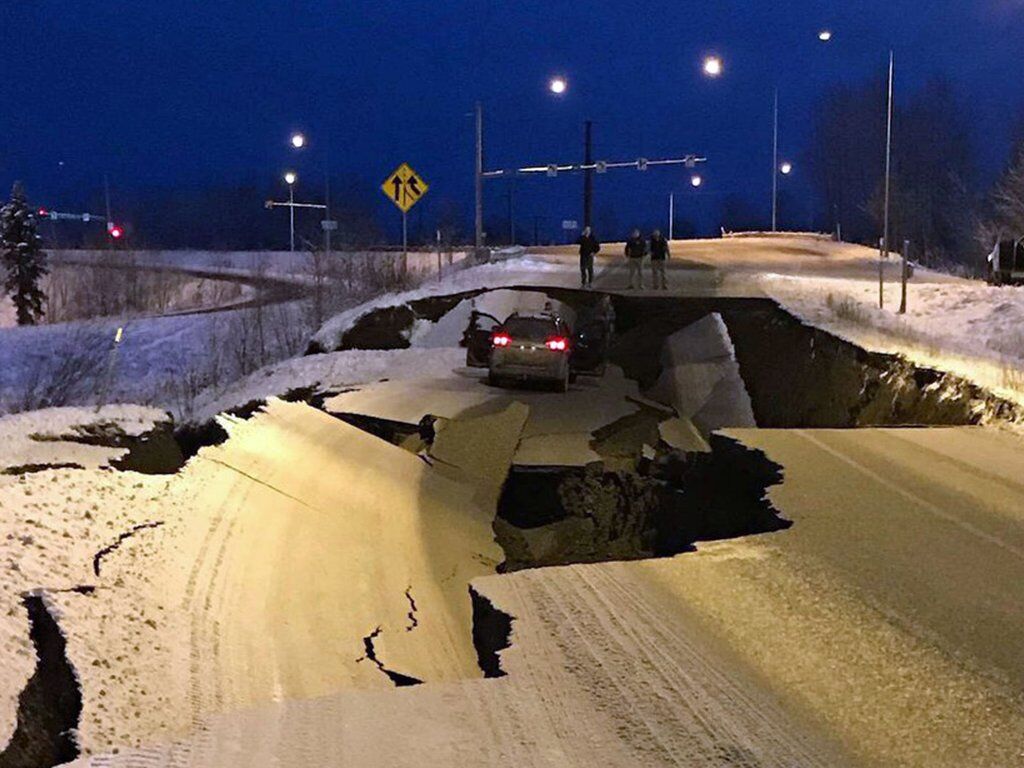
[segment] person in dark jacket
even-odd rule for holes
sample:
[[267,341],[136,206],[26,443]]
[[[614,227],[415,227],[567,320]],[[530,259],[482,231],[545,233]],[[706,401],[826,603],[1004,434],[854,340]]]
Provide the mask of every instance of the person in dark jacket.
[[652,288],[667,290],[666,268],[666,261],[670,257],[669,244],[659,229],[655,229],[652,234],[650,240],[651,267],[652,273]]
[[643,259],[646,254],[646,241],[641,235],[639,229],[634,229],[632,235],[627,241],[625,245],[625,253],[629,269],[629,289],[642,288],[642,267]]
[[593,235],[590,227],[588,225],[583,231],[577,242],[579,249],[581,280],[582,287],[587,287],[592,286],[594,270],[594,256],[600,252],[601,247],[597,238]]

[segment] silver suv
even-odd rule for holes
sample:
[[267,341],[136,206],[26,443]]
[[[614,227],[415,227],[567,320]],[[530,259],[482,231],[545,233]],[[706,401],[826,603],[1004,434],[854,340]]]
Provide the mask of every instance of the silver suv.
[[492,347],[489,366],[489,381],[492,385],[499,386],[508,381],[539,381],[553,383],[559,392],[568,391],[571,376],[570,359],[572,348],[572,333],[567,323],[558,315],[546,312],[537,314],[514,314],[492,332],[491,339]]

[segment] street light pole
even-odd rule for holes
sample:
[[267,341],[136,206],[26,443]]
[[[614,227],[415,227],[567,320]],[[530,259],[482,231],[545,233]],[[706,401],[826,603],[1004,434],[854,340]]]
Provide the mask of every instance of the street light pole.
[[778,88],[776,87],[774,93],[773,130],[772,199],[772,233],[777,232],[778,202],[778,174],[779,166],[778,157],[779,103]]
[[[886,140],[885,186],[884,203],[883,250],[884,258],[888,258],[889,251],[890,223],[891,165],[892,135],[894,104],[894,51],[890,49],[889,62],[888,85],[888,106]],[[882,274],[882,269],[880,265],[880,291],[879,298],[880,308],[884,307],[884,278]]]
[[668,240],[671,241],[674,239],[674,193],[670,193],[669,200],[669,211],[668,234]]
[[475,111],[475,133],[476,139],[475,162],[475,248],[478,254],[483,249],[483,171],[484,167],[483,150],[483,110],[482,103],[477,100]]
[[591,227],[593,223],[592,218],[593,196],[593,169],[589,167],[593,165],[592,130],[592,120],[585,120],[585,131],[584,164],[588,167],[584,172],[583,207],[583,223],[584,227]]
[[294,183],[289,184],[289,201],[290,205],[289,209],[290,215],[290,251],[295,252],[295,242],[294,195]]

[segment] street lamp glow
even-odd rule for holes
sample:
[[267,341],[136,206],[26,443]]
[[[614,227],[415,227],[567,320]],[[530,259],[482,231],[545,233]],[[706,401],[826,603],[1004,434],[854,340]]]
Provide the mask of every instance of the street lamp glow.
[[793,170],[793,165],[789,162],[783,162],[780,166],[780,172],[784,175],[789,175]]
[[696,174],[691,177],[690,182],[693,188],[698,188],[703,185],[703,180],[701,176]]
[[304,147],[306,143],[306,137],[301,133],[296,133],[292,135],[290,141],[292,146],[296,149],[300,149]]
[[297,181],[297,177],[296,173],[292,172],[287,172],[284,176],[284,181],[290,186],[294,185]]
[[819,32],[818,39],[822,42],[828,42],[832,39],[833,33],[829,29],[824,29]]
[[723,64],[721,58],[717,56],[708,56],[704,59],[703,68],[704,74],[710,77],[717,77],[721,75],[723,71]]
[[558,76],[551,79],[549,83],[549,90],[556,95],[563,95],[567,90],[567,80],[563,77]]

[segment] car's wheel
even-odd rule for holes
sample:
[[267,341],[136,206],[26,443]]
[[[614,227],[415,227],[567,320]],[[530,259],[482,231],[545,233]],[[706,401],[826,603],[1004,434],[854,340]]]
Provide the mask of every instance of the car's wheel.
[[488,385],[495,387],[501,387],[503,379],[492,371],[488,373]]

